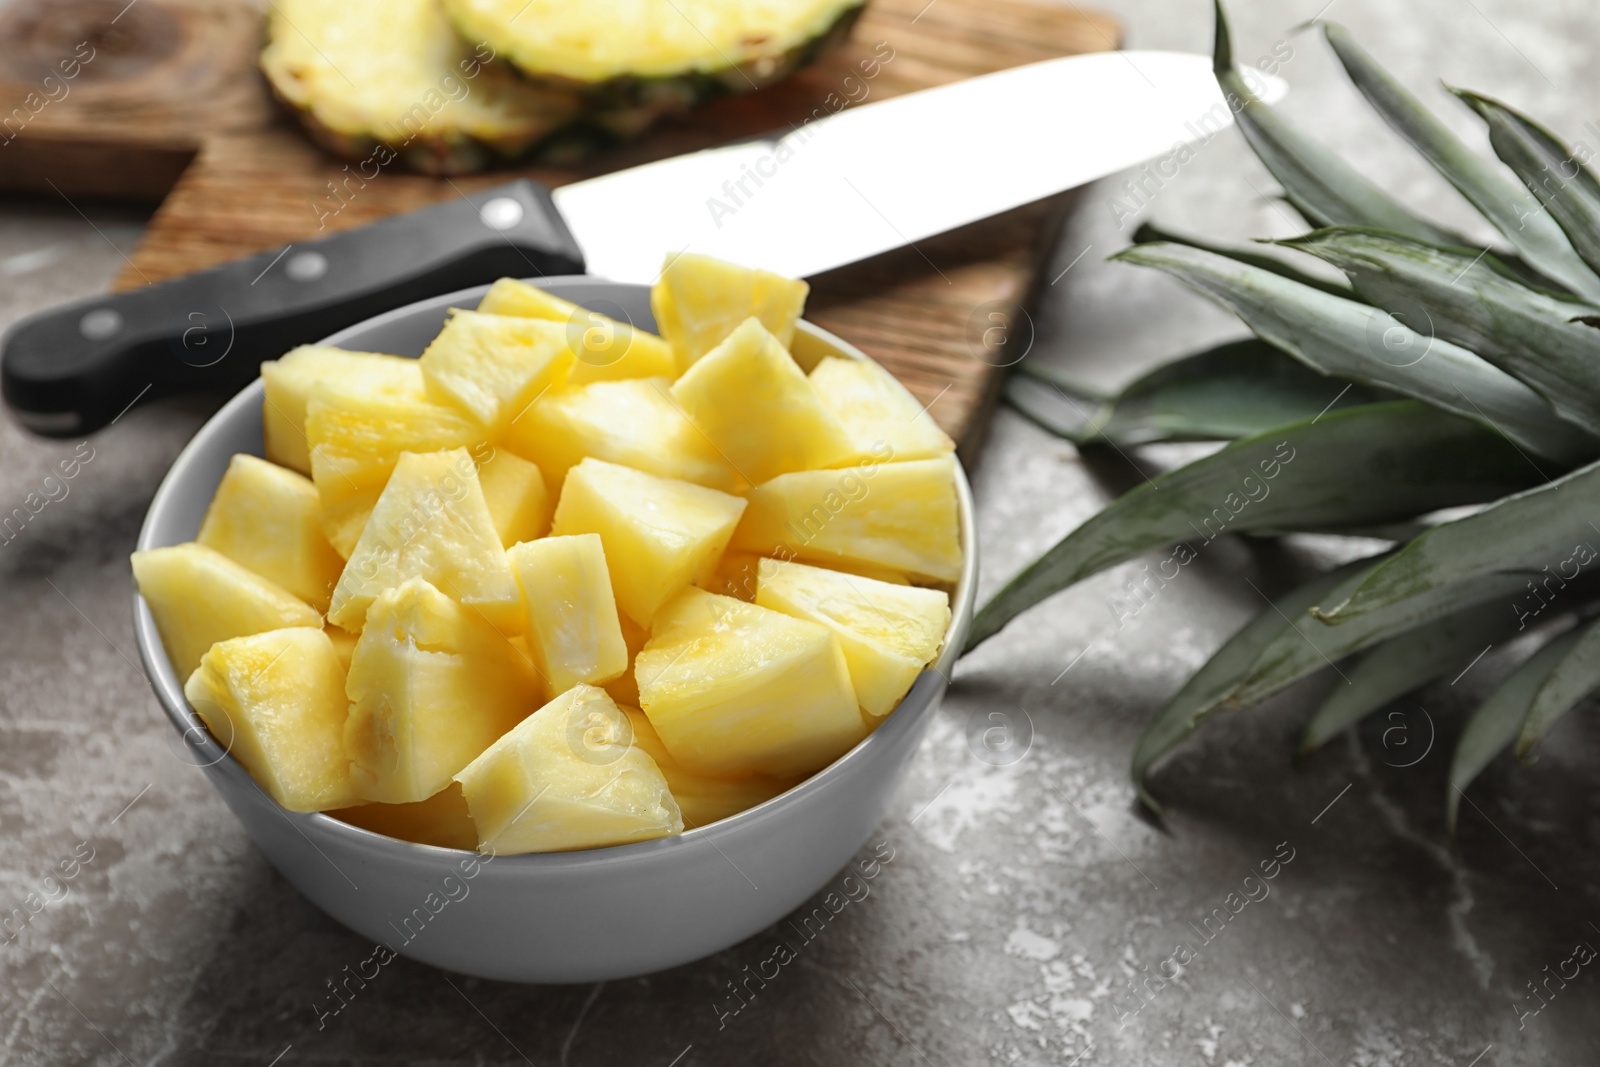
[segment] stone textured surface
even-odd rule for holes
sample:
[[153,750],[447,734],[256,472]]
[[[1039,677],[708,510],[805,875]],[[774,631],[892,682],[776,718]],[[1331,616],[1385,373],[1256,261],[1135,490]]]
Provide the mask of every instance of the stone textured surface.
[[[1444,844],[1444,761],[1462,710],[1505,668],[1496,655],[1295,768],[1286,753],[1326,678],[1202,733],[1156,779],[1170,813],[1159,827],[1135,813],[1124,769],[1142,721],[1261,599],[1337,548],[1217,543],[1120,630],[1106,603],[1128,572],[1108,573],[1041,607],[967,661],[879,839],[895,850],[883,873],[777,978],[734,1014],[727,986],[769,953],[770,936],[670,973],[585,988],[528,988],[469,981],[400,960],[319,1031],[313,1009],[327,979],[370,949],[309,906],[267,866],[174,742],[133,656],[126,557],[156,482],[210,405],[188,400],[138,409],[92,441],[93,459],[0,553],[0,911],[55,897],[0,949],[0,1061],[19,1064],[442,1063],[844,1064],[1434,1065],[1580,1064],[1600,1061],[1594,967],[1541,1001],[1522,999],[1583,941],[1600,946],[1594,777],[1600,739],[1591,715],[1570,716],[1530,770],[1497,765],[1472,792],[1457,852]],[[1587,91],[1600,15],[1576,0],[1527,5],[1508,0],[1337,0],[1328,7],[1398,73],[1443,106],[1435,78],[1496,93],[1593,145],[1600,98]],[[1238,328],[1156,276],[1101,261],[1122,244],[1109,182],[1089,191],[1060,243],[1059,280],[1044,294],[1032,358],[1104,385]],[[987,589],[1109,499],[1117,478],[1004,411],[974,472]],[[0,209],[0,321],[104,287],[139,230],[138,216],[87,205],[14,201]],[[1468,213],[1360,107],[1313,36],[1297,34],[1284,73],[1296,88],[1285,109],[1338,147],[1391,146],[1367,166],[1409,200],[1461,225]],[[1237,239],[1288,231],[1269,180],[1228,133],[1158,189],[1147,213],[1173,226]],[[1211,18],[1199,0],[1108,0],[1136,47],[1206,48]],[[0,503],[18,505],[77,444],[39,441],[0,419]],[[1265,55],[1321,2],[1234,2],[1240,57]],[[1286,856],[1267,895],[1208,938],[1202,922],[1273,855]],[[1132,993],[1182,942],[1194,953],[1177,979]],[[976,759],[994,730],[1010,731],[1004,766]]]

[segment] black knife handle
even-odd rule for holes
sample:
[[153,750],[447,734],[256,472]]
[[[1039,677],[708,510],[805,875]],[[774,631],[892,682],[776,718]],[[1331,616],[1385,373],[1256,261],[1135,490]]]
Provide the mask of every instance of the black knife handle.
[[295,243],[179,279],[46,311],[17,323],[0,344],[0,391],[26,427],[49,436],[77,436],[102,428],[139,399],[199,390],[236,390],[258,375],[259,363],[386,310],[432,295],[509,276],[583,274],[582,253],[545,187],[521,179],[456,200],[316,240]]

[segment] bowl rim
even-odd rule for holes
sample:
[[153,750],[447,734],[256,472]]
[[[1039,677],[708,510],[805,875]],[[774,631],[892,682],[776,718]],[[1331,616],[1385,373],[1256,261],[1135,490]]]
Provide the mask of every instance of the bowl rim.
[[[851,767],[866,762],[929,711],[935,690],[924,679],[937,674],[947,686],[969,628],[976,596],[977,552],[973,496],[960,458],[954,458],[963,567],[951,597],[951,617],[938,658],[920,674],[898,706],[862,741],[805,780],[750,808],[711,823],[660,838],[582,850],[504,855],[411,842],[371,831],[320,812],[294,812],[280,806],[206,729],[184,695],[183,686],[168,658],[146,601],[135,586],[133,597],[136,644],[150,685],[181,742],[204,754],[209,761],[193,765],[208,770],[224,762],[303,833],[314,828],[322,837],[347,838],[354,848],[393,852],[397,858],[492,858],[500,865],[545,869],[609,865],[673,848],[692,847],[703,840],[715,847],[714,837],[738,832],[769,819],[807,795],[831,788]],[[157,518],[174,506],[192,467],[214,447],[213,440],[242,410],[262,404],[263,384],[259,375],[235,394],[200,426],[172,463],[151,500],[137,538],[135,550],[155,549]],[[362,320],[315,343],[339,347],[347,337],[416,315],[426,306],[473,305],[490,287],[485,284],[424,298]],[[846,340],[803,319],[796,322],[797,331],[854,359],[876,362]],[[583,274],[522,279],[536,286],[576,287],[581,284],[643,289],[648,287]]]

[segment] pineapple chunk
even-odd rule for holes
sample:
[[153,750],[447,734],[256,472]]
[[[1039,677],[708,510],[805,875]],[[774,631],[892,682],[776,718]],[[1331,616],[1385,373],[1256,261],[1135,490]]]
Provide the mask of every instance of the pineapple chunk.
[[657,608],[687,586],[710,577],[745,508],[745,500],[712,489],[653,475],[594,459],[586,459],[570,471],[556,509],[552,533],[558,535],[593,533],[600,535],[618,605],[640,625],[649,626]]
[[638,653],[649,639],[649,630],[636,623],[625,613],[619,612],[619,621],[626,648],[629,666],[622,675],[606,683],[602,687],[620,705],[637,707],[639,700],[638,689],[632,667]]
[[634,707],[624,705],[620,708],[628,717],[633,730],[633,744],[651,757],[664,777],[674,799],[679,804],[685,828],[698,828],[731,816],[779,795],[795,784],[795,780],[782,780],[759,775],[735,779],[709,777],[687,771],[671,757],[645,715]]
[[754,488],[748,496],[749,506],[731,545],[737,550],[835,565],[883,568],[938,582],[956,582],[962,569],[954,457],[898,463],[866,464],[842,470],[811,471],[784,474]]
[[784,278],[766,271],[749,269],[704,255],[680,254],[670,256],[651,292],[651,305],[661,334],[672,347],[683,370],[717,346],[746,319],[754,315],[785,349],[790,345],[810,288],[806,282]]
[[564,379],[574,359],[564,325],[541,320],[455,310],[419,360],[430,398],[458,406],[476,420],[492,438],[555,383]]
[[508,548],[517,543],[543,537],[549,530],[554,502],[538,467],[506,449],[494,449],[493,454],[478,467],[479,482],[502,546]]
[[676,375],[677,363],[671,347],[659,337],[592,310],[586,309],[521,281],[503,277],[495,282],[478,306],[478,312],[562,322],[567,325],[568,343],[577,357],[567,381],[572,386],[593,381]]
[[321,629],[322,619],[314,609],[288,592],[209,547],[194,542],[132,553],[131,562],[137,585],[150,610],[175,673],[185,679],[199,666],[202,656],[218,641],[291,627]]
[[306,433],[311,446],[311,474],[319,494],[323,529],[336,551],[347,560],[402,452],[427,452],[476,445],[482,441],[482,431],[474,422],[450,407],[428,401],[421,388],[405,392],[366,391],[347,383],[323,384],[313,389],[306,416]]
[[684,373],[670,390],[691,421],[746,480],[757,484],[783,473],[831,466],[848,461],[855,450],[843,427],[822,404],[808,379],[773,335],[751,317]]
[[308,403],[314,386],[320,382],[343,383],[365,392],[396,392],[420,395],[422,388],[421,372],[416,360],[374,353],[348,351],[325,345],[302,345],[276,360],[262,363],[260,371],[264,389],[263,420],[266,459],[310,476],[312,469],[306,425]]
[[839,642],[827,627],[692,587],[661,608],[651,639],[635,660],[635,673],[643,710],[676,761],[691,772],[718,777],[740,777],[756,773],[782,777],[816,771],[844,753],[867,734]]
[[271,581],[318,610],[325,611],[344,562],[327,541],[319,522],[319,499],[314,484],[303,475],[242,452],[233,456],[201,525],[197,540]]
[[457,775],[477,829],[481,851],[498,854],[578,850],[640,841],[682,832],[681,813],[660,770],[643,750],[632,745],[629,720],[602,690],[582,684],[554,699],[497,741]]
[[755,602],[761,556],[751,553],[731,550],[724,553],[715,570],[708,579],[697,584],[708,591],[748,602]]
[[950,620],[948,596],[942,591],[890,584],[796,563],[762,560],[756,604],[829,627],[839,639],[859,705],[873,719],[888,715],[905,695],[925,666],[935,658]]
[[324,625],[324,631],[332,642],[344,672],[348,674],[355,647],[358,641],[359,635],[332,625]]
[[347,806],[357,801],[342,741],[349,705],[344,692],[344,674],[331,640],[318,629],[292,627],[219,641],[207,651],[185,685],[185,695],[208,729],[274,800],[290,811],[311,812]]
[[527,612],[527,642],[552,693],[562,693],[578,684],[597,684],[617,678],[629,668],[629,654],[621,630],[606,559],[599,535],[589,533],[572,536],[550,537],[514,546],[506,553],[523,591]]
[[380,595],[373,603],[353,656],[345,689],[351,702],[343,739],[358,796],[366,800],[394,804],[422,802],[448,786],[453,776],[536,707],[540,690],[532,666],[476,612],[461,606],[419,577]]
[[361,632],[370,606],[379,595],[414,577],[423,578],[496,627],[514,634],[525,627],[520,591],[483,495],[472,459],[465,449],[426,453],[402,453],[334,591],[328,620],[352,632]]
[[537,464],[557,493],[569,469],[588,456],[660,475],[728,491],[739,488],[738,476],[671,398],[669,379],[656,377],[594,383],[549,394],[511,425],[504,441],[505,446]]
[[331,816],[352,825],[389,837],[421,844],[471,851],[477,848],[477,834],[459,785],[453,782],[447,787],[426,800],[408,804],[366,804],[330,812]]
[[955,445],[924,407],[884,368],[871,361],[829,357],[822,359],[808,377],[822,403],[842,425],[852,443],[852,454],[848,462],[857,463],[873,459],[903,461],[932,458],[954,451]]

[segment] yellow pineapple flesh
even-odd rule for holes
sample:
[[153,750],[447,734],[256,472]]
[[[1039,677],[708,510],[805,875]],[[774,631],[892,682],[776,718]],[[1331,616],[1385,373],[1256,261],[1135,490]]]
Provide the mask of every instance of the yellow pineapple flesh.
[[421,844],[471,851],[477,849],[477,834],[459,784],[452,782],[449,786],[425,800],[408,804],[390,804],[370,803],[328,812],[332,816],[352,825],[389,837]]
[[576,356],[566,384],[579,385],[595,381],[676,375],[677,363],[671,347],[660,337],[590,309],[586,309],[519,280],[504,277],[495,282],[477,307],[478,312],[547,320],[566,324],[568,341]]
[[342,740],[349,706],[344,689],[344,673],[330,639],[318,629],[293,627],[223,640],[209,649],[185,685],[185,695],[210,732],[272,798],[289,811],[312,812],[348,806],[357,800]]
[[516,545],[506,553],[522,588],[527,614],[527,642],[551,692],[561,693],[579,684],[598,684],[615,679],[629,668],[629,653],[623,637],[602,542],[596,533],[549,537]]
[[422,802],[448,786],[453,776],[539,705],[542,691],[532,665],[477,613],[457,603],[421,578],[414,578],[375,599],[353,655],[346,686],[351,708],[343,739],[357,793],[364,800],[393,804]]
[[498,854],[580,850],[647,840],[682,832],[684,820],[661,772],[646,752],[632,744],[630,721],[603,690],[580,684],[536,711],[495,743],[456,776],[478,831],[481,851]]
[[682,371],[717,346],[745,320],[754,315],[785,349],[791,342],[809,291],[807,283],[759,270],[754,270],[699,254],[671,254],[651,292],[651,306],[661,334],[676,354]]
[[599,534],[619,607],[640,624],[648,627],[658,607],[684,588],[711,575],[746,506],[744,499],[686,482],[664,478],[590,458],[571,468],[563,488],[552,527],[553,535]]
[[402,452],[427,452],[479,445],[484,433],[475,421],[450,406],[428,401],[419,380],[415,390],[390,392],[367,390],[346,383],[318,385],[313,389],[306,416],[306,433],[311,446],[311,473],[320,498],[322,527],[334,549],[348,559],[378,498]]
[[806,471],[781,475],[753,488],[748,497],[749,505],[732,543],[733,548],[775,557],[854,567],[881,568],[936,582],[953,583],[960,577],[962,565],[955,458],[949,456],[901,463],[863,464],[841,470]]
[[574,360],[564,325],[543,320],[455,310],[419,360],[430,398],[452,404],[472,417],[493,438],[552,385],[565,378]]
[[755,774],[785,777],[817,771],[855,745],[866,733],[841,646],[829,628],[735,599],[690,587],[665,606],[657,616],[651,639],[634,661],[642,709],[672,756],[690,772],[717,777],[740,777]]
[[151,612],[164,647],[179,678],[187,678],[199,664],[203,655],[218,641],[290,627],[322,628],[322,618],[314,609],[285,590],[211,548],[193,542],[132,553],[132,566],[136,583]]
[[778,779],[760,775],[729,779],[696,774],[685,769],[670,755],[645,714],[632,706],[621,705],[621,709],[629,718],[633,731],[633,743],[649,755],[661,772],[682,813],[685,828],[698,828],[731,816],[779,795],[797,783],[798,779]]
[[852,445],[848,462],[858,463],[875,459],[901,461],[934,458],[954,451],[955,444],[941,429],[923,405],[883,367],[866,360],[824,357],[808,376],[822,404],[843,427]]
[[892,584],[796,563],[764,560],[760,567],[756,604],[829,627],[840,641],[859,704],[873,718],[885,717],[905,695],[923,669],[936,657],[950,620],[949,599],[943,591]]
[[775,337],[754,317],[746,319],[721,343],[692,365],[672,387],[672,395],[693,423],[746,481],[758,484],[782,473],[832,466],[849,460],[855,450],[843,427],[823,405],[809,380]]
[[639,700],[638,689],[634,675],[633,666],[638,653],[649,639],[649,630],[635,622],[624,612],[619,612],[619,622],[627,653],[628,668],[616,678],[603,684],[602,688],[620,705],[637,707]]
[[354,633],[362,631],[370,604],[384,592],[414,577],[424,579],[508,635],[525,628],[520,592],[483,494],[472,458],[465,449],[424,453],[402,453],[334,590],[328,621]]
[[504,448],[498,448],[478,466],[479,482],[502,546],[508,548],[522,541],[531,541],[548,533],[554,506],[553,498],[538,467]]
[[742,484],[736,472],[691,422],[670,394],[671,380],[657,377],[593,383],[548,394],[511,424],[503,445],[538,465],[558,493],[568,470],[588,456],[648,472],[732,492]]
[[422,384],[421,372],[416,360],[389,355],[345,350],[325,345],[302,345],[275,360],[260,365],[264,391],[263,420],[266,459],[310,476],[312,469],[306,426],[307,408],[314,387],[320,382],[348,385],[362,392],[394,392],[421,396]]
[[345,562],[327,541],[319,522],[319,498],[313,483],[302,474],[241,452],[232,458],[201,525],[197,540],[271,581],[321,612],[325,610]]

